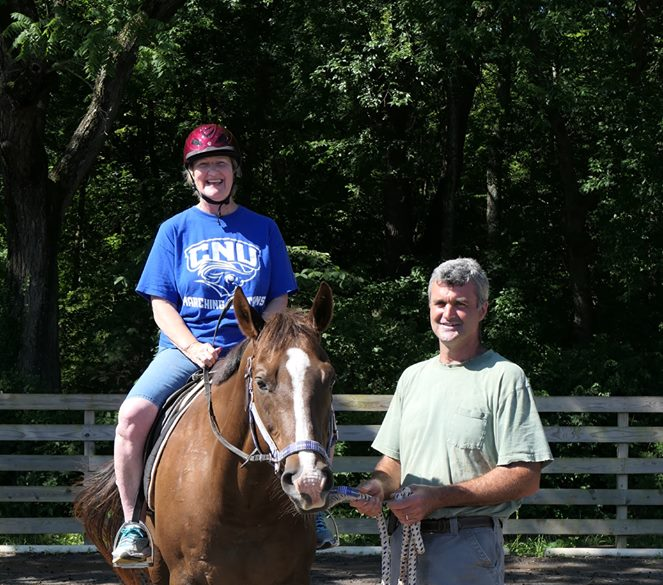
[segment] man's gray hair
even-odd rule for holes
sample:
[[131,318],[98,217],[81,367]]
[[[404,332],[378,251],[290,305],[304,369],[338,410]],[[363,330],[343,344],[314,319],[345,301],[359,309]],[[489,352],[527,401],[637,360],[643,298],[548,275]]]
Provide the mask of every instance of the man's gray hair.
[[458,258],[450,260],[444,262],[435,268],[431,276],[428,287],[428,298],[430,303],[433,285],[437,283],[455,287],[464,285],[472,281],[475,285],[478,298],[478,307],[489,300],[489,281],[486,274],[477,261],[471,258]]

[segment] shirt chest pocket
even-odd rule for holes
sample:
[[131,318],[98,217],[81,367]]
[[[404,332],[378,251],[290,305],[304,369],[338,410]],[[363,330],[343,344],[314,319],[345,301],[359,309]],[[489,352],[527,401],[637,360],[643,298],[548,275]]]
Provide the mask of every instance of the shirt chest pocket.
[[456,447],[463,449],[482,449],[485,441],[488,418],[488,414],[483,410],[476,408],[468,408],[458,407],[456,411],[451,417],[447,429],[447,443]]

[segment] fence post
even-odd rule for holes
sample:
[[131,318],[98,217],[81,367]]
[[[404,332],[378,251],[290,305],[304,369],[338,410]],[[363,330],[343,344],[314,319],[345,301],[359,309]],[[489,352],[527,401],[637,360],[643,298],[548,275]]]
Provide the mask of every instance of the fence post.
[[[96,453],[95,440],[83,441],[83,453],[85,460],[84,478],[86,479],[88,475],[92,470],[91,459]],[[84,410],[84,425],[96,425],[96,414],[94,410]],[[83,533],[84,544],[88,545],[92,544],[87,535]]]
[[[617,457],[624,460],[628,458],[629,454],[629,443],[619,443],[617,446]],[[625,494],[628,489],[628,474],[618,474],[616,489],[623,490]],[[628,505],[617,506],[616,515],[616,520],[628,520]],[[618,413],[618,428],[629,427],[629,413]],[[627,537],[624,535],[617,535],[615,538],[615,544],[616,548],[627,548]]]
[[[95,454],[95,440],[89,441],[83,441],[83,453],[86,459],[85,470],[86,476],[91,470],[91,459]],[[96,424],[95,410],[84,410],[84,424],[87,426],[91,426]]]

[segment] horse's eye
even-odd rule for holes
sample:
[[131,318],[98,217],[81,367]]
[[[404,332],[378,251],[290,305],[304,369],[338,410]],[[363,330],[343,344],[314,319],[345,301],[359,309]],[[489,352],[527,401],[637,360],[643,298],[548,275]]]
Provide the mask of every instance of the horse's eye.
[[258,389],[264,392],[270,391],[269,390],[269,386],[267,382],[262,378],[256,378],[255,381],[256,385]]

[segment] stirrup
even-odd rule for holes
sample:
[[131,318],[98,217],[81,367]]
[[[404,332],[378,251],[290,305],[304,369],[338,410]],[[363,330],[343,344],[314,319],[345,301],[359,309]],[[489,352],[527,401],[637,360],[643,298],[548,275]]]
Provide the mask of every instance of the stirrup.
[[148,540],[150,551],[150,555],[145,558],[145,560],[139,561],[126,560],[126,562],[112,562],[112,566],[115,568],[126,569],[139,569],[151,567],[153,564],[154,548],[153,539],[151,533],[143,521],[129,521],[123,523],[118,530],[115,537],[112,550],[116,549],[120,541],[123,528],[129,525],[138,525],[145,533]]
[[[324,524],[326,529],[329,533],[331,540],[326,540],[327,544],[320,547],[318,547],[316,542],[316,552],[323,551],[338,547],[340,544],[340,539],[338,526],[334,518],[330,513],[318,512],[321,516],[320,517]],[[317,542],[317,523],[318,519],[317,516],[315,520],[316,536],[316,540]],[[326,520],[329,520],[333,526],[331,528]]]

